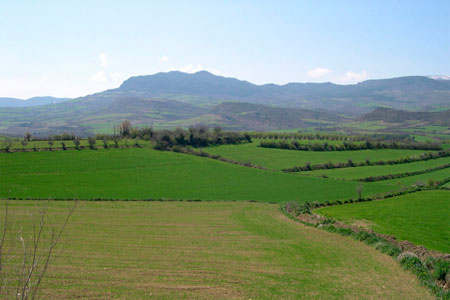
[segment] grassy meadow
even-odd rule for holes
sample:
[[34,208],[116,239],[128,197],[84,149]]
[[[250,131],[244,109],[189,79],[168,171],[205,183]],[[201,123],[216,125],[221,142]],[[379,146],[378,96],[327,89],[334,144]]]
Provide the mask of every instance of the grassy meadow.
[[314,176],[327,176],[331,178],[352,180],[374,176],[378,176],[392,174],[399,174],[409,172],[421,171],[429,169],[448,164],[450,163],[450,157],[445,157],[423,161],[392,165],[384,165],[370,166],[354,167],[334,169],[324,170],[316,170],[301,173]]
[[[160,151],[144,148],[129,148],[125,149],[50,151],[23,153],[0,153],[0,173],[8,176],[1,176],[0,187],[0,197],[5,197],[62,199],[66,198],[87,199],[103,198],[122,199],[177,199],[228,200],[232,201],[253,200],[270,202],[301,201],[321,201],[356,198],[358,182],[346,182],[251,168],[231,164],[211,159],[165,151]],[[399,188],[393,185],[376,182],[364,184],[364,195],[385,192]]]
[[377,232],[392,235],[401,240],[407,240],[419,245],[446,253],[450,253],[450,220],[449,216],[450,208],[450,191],[442,190],[436,190],[432,191],[424,191],[383,200],[322,208],[315,211],[320,214],[350,223],[363,224]]
[[427,184],[429,180],[435,180],[439,181],[444,180],[450,178],[450,168],[445,168],[447,169],[443,169],[427,173],[411,176],[400,178],[381,181],[382,182],[386,184],[392,184],[405,186],[418,185],[416,184],[422,185]]
[[[306,226],[291,220],[279,213],[277,205],[242,202],[206,202],[198,203],[176,202],[126,202],[122,201],[106,202],[95,202],[81,201],[65,231],[60,245],[62,249],[50,267],[39,293],[40,299],[291,299],[433,299],[425,287],[420,286],[415,276],[405,271],[390,257],[379,252],[373,248],[352,239]],[[36,201],[9,201],[11,221],[23,224],[24,234],[30,231],[30,215],[35,212]],[[49,218],[57,225],[74,202],[69,201],[49,201]]]
[[266,148],[258,147],[259,142],[256,140],[251,143],[239,145],[226,145],[204,148],[205,152],[218,155],[241,162],[249,162],[253,164],[279,170],[296,166],[302,166],[310,162],[312,165],[329,162],[337,163],[338,162],[346,162],[350,159],[356,162],[362,162],[369,158],[371,161],[388,160],[395,159],[417,155],[427,151],[419,150],[390,149],[370,150],[340,151],[302,151]]

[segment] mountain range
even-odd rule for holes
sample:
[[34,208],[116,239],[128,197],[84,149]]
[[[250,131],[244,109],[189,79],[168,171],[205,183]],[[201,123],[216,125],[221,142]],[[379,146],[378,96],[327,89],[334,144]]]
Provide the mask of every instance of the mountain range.
[[33,97],[28,99],[8,98],[5,97],[1,98],[0,96],[0,107],[27,107],[44,105],[60,103],[71,99],[69,98],[58,98],[47,96],[43,96],[45,97]]
[[[204,124],[212,126],[220,125],[227,129],[268,130],[317,126],[322,126],[335,122],[342,122],[359,117],[378,107],[383,107],[411,111],[420,111],[443,110],[450,108],[450,81],[442,78],[434,79],[423,76],[413,76],[376,80],[370,80],[350,85],[339,85],[331,83],[291,83],[283,85],[270,84],[258,85],[245,81],[219,76],[203,71],[192,74],[174,71],[152,75],[132,77],[125,81],[117,88],[75,99],[64,99],[52,98],[47,101],[60,102],[55,104],[23,107],[0,107],[0,133],[20,135],[27,131],[42,135],[65,131],[86,134],[98,132],[110,132],[113,126],[126,118],[138,126],[171,127]],[[37,103],[30,100],[16,100],[21,103]]]

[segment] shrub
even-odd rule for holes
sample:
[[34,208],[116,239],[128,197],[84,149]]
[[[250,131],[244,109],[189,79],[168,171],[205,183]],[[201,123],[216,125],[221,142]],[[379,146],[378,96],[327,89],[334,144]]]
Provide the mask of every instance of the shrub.
[[88,141],[89,147],[90,149],[94,149],[96,142],[95,138],[93,137],[88,137]]

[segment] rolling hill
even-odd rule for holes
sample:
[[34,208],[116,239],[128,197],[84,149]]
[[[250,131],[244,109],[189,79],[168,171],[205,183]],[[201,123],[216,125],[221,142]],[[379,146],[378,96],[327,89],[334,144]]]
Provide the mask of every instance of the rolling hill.
[[70,100],[70,98],[58,98],[47,96],[43,96],[45,97],[34,97],[24,100],[25,99],[9,98],[0,98],[0,107],[27,107],[45,105],[58,103]]
[[450,109],[446,111],[434,112],[414,112],[398,110],[387,108],[382,108],[380,107],[369,113],[361,117],[360,120],[364,122],[371,121],[383,121],[387,123],[404,123],[412,121],[416,121],[425,123],[427,125],[431,125],[450,126]]
[[49,105],[24,107],[0,107],[0,133],[20,135],[27,131],[40,135],[68,131],[80,134],[88,134],[111,131],[112,126],[127,118],[138,126],[171,127],[204,124],[213,126],[220,125],[227,129],[262,130],[269,130],[316,126],[344,121],[346,117],[355,117],[381,106],[406,110],[441,110],[450,108],[450,86],[449,81],[417,76],[365,81],[355,85],[338,85],[330,83],[291,83],[284,85],[267,84],[263,85],[256,85],[246,81],[214,75],[205,71],[191,74],[174,71],[145,76],[131,77],[117,88],[71,100],[43,98],[25,100],[4,100],[4,102],[34,103],[63,102]]

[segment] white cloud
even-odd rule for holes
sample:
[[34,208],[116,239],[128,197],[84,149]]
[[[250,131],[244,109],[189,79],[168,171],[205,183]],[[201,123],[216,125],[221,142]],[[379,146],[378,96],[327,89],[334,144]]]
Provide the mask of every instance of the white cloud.
[[190,73],[194,73],[202,70],[204,69],[201,64],[200,66],[199,64],[196,66],[192,64],[189,64],[185,66],[180,68],[179,70],[183,72]]
[[94,74],[90,77],[90,80],[93,82],[101,83],[102,82],[106,82],[108,81],[108,77],[106,73],[102,70]]
[[168,62],[169,58],[168,56],[163,56],[160,58],[160,62]]
[[368,78],[368,74],[364,69],[363,71],[359,73],[351,71],[347,71],[342,75],[334,79],[335,82],[342,83],[355,83],[363,81],[367,79]]
[[105,67],[109,65],[110,65],[110,63],[108,59],[106,54],[105,53],[101,53],[98,57],[100,59],[101,63],[102,66]]
[[329,69],[321,67],[319,67],[308,71],[308,76],[312,78],[318,78],[326,75],[330,73],[331,71]]
[[173,66],[168,70],[173,71],[179,71],[187,73],[195,73],[203,70],[218,75],[222,74],[221,73],[218,69],[206,67],[201,66],[203,65],[197,64],[198,65],[191,64],[189,64],[179,68]]

